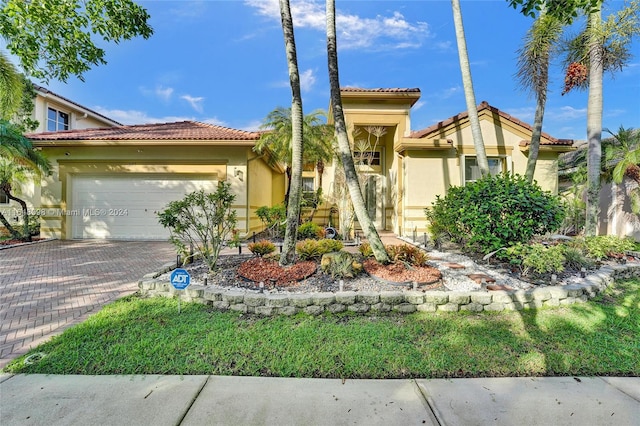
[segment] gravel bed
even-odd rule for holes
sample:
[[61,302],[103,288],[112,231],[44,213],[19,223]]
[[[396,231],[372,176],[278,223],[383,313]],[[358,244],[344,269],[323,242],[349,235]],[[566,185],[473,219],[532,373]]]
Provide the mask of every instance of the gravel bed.
[[[427,264],[440,269],[443,279],[438,283],[418,287],[417,291],[482,291],[481,285],[470,279],[467,274],[485,274],[495,279],[497,285],[505,285],[515,289],[524,289],[533,288],[532,284],[515,278],[507,272],[479,265],[468,257],[460,254],[446,252],[430,251],[429,255],[432,259]],[[208,286],[212,288],[247,290],[259,291],[258,284],[241,278],[235,273],[238,265],[254,256],[250,254],[243,255],[221,255],[214,273],[209,274],[206,265],[199,261],[184,267],[191,274],[191,284],[203,285],[206,277]],[[340,281],[319,271],[312,276],[293,285],[275,287],[269,283],[265,283],[264,292],[273,293],[295,293],[336,292],[340,290]],[[394,291],[412,289],[412,286],[401,284],[393,284],[379,280],[362,273],[356,278],[343,280],[343,291]],[[445,265],[448,263],[456,263],[464,266],[464,269],[454,269]],[[170,272],[159,276],[161,280],[169,280]]]

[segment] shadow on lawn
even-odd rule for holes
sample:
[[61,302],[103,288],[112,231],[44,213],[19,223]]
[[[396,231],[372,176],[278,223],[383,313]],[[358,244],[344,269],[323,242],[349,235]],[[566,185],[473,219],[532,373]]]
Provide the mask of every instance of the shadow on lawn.
[[354,314],[263,318],[253,315],[218,312],[198,304],[183,304],[182,313],[178,314],[176,300],[126,298],[108,306],[84,322],[31,352],[45,352],[45,357],[30,366],[19,360],[9,365],[8,370],[17,373],[72,374],[199,374],[342,378],[407,378],[584,375],[640,375],[640,349],[636,341],[640,331],[640,279],[618,283],[604,296],[585,304],[518,312],[488,313],[451,313],[363,316]]

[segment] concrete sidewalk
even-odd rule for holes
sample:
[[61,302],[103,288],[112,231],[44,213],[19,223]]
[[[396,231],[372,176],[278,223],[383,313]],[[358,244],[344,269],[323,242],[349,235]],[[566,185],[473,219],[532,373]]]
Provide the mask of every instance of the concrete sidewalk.
[[206,376],[110,376],[2,375],[0,379],[0,425],[204,425],[340,425],[345,424],[388,425],[426,424],[431,425],[640,425],[640,378],[595,378],[581,377],[402,380],[357,380]]

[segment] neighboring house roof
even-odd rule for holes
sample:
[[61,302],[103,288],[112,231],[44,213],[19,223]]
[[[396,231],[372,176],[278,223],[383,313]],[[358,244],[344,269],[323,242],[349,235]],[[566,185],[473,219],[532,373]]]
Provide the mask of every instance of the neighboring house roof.
[[[455,123],[468,118],[468,112],[464,111],[454,116],[421,130],[412,132],[409,137],[413,139],[428,139],[435,138],[442,139],[446,131]],[[533,131],[532,127],[528,124],[490,105],[484,100],[477,108],[479,114],[496,114],[516,125],[525,129],[530,132]],[[557,139],[542,131],[541,145],[572,146],[575,141],[568,139]],[[520,142],[520,146],[526,146],[531,143],[527,139]]]
[[78,109],[84,113],[95,116],[115,126],[120,126],[122,124],[110,118],[91,109],[79,104],[48,89],[33,83],[34,88],[39,94],[45,98],[52,96],[56,98],[56,101],[61,101],[64,103],[70,104]]
[[62,142],[77,141],[125,141],[153,143],[155,141],[218,141],[247,141],[252,143],[260,138],[260,133],[233,129],[221,126],[191,121],[184,121],[180,122],[134,125],[128,125],[106,128],[69,130],[65,131],[34,133],[25,135],[38,145],[57,145]]

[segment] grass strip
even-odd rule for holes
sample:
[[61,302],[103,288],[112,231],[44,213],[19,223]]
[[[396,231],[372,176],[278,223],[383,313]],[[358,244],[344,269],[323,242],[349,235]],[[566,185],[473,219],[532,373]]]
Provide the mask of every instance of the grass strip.
[[[4,371],[16,373],[71,374],[197,374],[340,378],[420,378],[580,375],[640,376],[640,279],[617,282],[603,295],[587,303],[557,308],[497,313],[418,313],[410,315],[389,315],[365,316],[344,314],[313,317],[303,315],[267,318],[228,312],[224,313],[199,304],[182,304],[182,313],[178,314],[177,301],[163,298],[145,299],[131,296],[111,304],[87,320],[9,364]],[[25,357],[39,351],[47,355],[29,366],[23,362]]]

